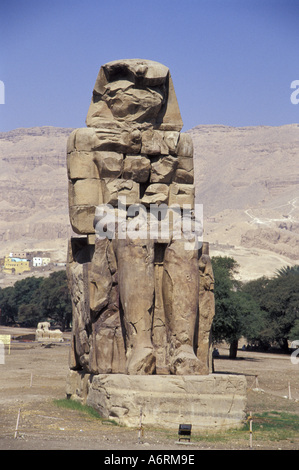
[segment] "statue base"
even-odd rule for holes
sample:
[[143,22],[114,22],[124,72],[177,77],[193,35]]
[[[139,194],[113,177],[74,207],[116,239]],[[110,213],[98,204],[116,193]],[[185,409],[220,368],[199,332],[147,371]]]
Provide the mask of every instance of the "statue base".
[[247,398],[246,391],[246,376],[236,375],[218,374],[185,376],[165,375],[139,375],[105,374],[93,375],[78,371],[70,371],[68,376],[66,393],[68,398],[80,401],[97,409],[104,418],[112,419],[120,424],[130,427],[138,427],[142,417],[142,425],[147,426],[177,430],[180,424],[192,424],[192,431],[213,430],[221,430],[241,427],[245,418],[245,410]]

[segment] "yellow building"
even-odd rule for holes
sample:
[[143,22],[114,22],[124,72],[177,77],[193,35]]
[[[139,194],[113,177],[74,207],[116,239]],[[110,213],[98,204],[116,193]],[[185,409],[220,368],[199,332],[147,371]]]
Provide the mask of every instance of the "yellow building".
[[4,260],[3,272],[9,274],[20,274],[27,271],[30,271],[29,261],[27,259],[14,257],[6,256]]

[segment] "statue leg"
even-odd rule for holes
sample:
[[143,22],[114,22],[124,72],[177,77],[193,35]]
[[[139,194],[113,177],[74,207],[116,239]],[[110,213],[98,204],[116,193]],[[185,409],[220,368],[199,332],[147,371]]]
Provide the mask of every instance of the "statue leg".
[[132,240],[128,238],[124,240],[118,240],[117,245],[117,255],[120,299],[124,318],[127,365],[126,366],[128,374],[154,374],[156,362],[151,338],[154,306],[154,243],[150,240]]
[[199,284],[198,250],[185,250],[185,240],[174,240],[166,249],[164,259],[163,286],[163,298],[167,329],[170,367],[171,374],[184,375],[202,374],[202,363],[196,356],[194,352],[194,337],[198,312]]

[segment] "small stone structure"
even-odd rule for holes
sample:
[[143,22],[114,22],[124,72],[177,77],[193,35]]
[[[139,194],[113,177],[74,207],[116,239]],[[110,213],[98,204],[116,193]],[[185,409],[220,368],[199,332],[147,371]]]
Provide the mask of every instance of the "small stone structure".
[[58,329],[52,330],[50,330],[50,323],[48,322],[40,322],[37,327],[35,335],[35,341],[42,342],[62,342],[64,341],[62,332]]
[[[170,394],[179,389],[181,381],[187,376],[194,377],[185,391],[194,397],[185,403],[192,403],[207,377],[211,385],[225,379],[208,378],[212,368],[210,331],[214,313],[214,280],[207,242],[201,243],[197,208],[194,200],[193,161],[193,147],[190,135],[181,133],[182,121],[169,69],[160,63],[146,60],[133,59],[110,62],[101,67],[95,85],[86,121],[87,127],[72,132],[67,143],[67,164],[69,184],[69,211],[72,228],[79,236],[71,239],[69,245],[67,270],[73,308],[73,330],[67,395],[90,401],[96,408],[108,391],[100,387],[101,392],[95,392],[96,384],[108,383],[115,391],[115,405],[112,400],[102,406],[104,415],[116,414],[110,408],[117,408],[118,390],[136,390],[132,396],[154,397],[156,388],[170,387]],[[140,375],[147,376],[145,383],[136,377]],[[148,411],[156,402],[148,401]],[[208,385],[208,391],[213,395],[213,386]],[[148,384],[146,389],[139,388],[142,383]],[[168,406],[177,406],[171,399]],[[183,376],[174,382],[173,376]],[[196,377],[201,378],[195,388]],[[109,396],[114,396],[109,387]]]

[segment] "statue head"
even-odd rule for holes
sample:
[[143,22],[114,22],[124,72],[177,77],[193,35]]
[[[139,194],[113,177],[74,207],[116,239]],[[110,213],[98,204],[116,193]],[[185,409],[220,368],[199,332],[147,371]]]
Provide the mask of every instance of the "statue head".
[[135,59],[130,59],[110,62],[102,66],[99,73],[94,87],[92,99],[86,121],[88,127],[106,127],[110,128],[121,127],[153,128],[164,130],[181,130],[183,124],[181,118],[169,70],[166,66],[154,61]]

